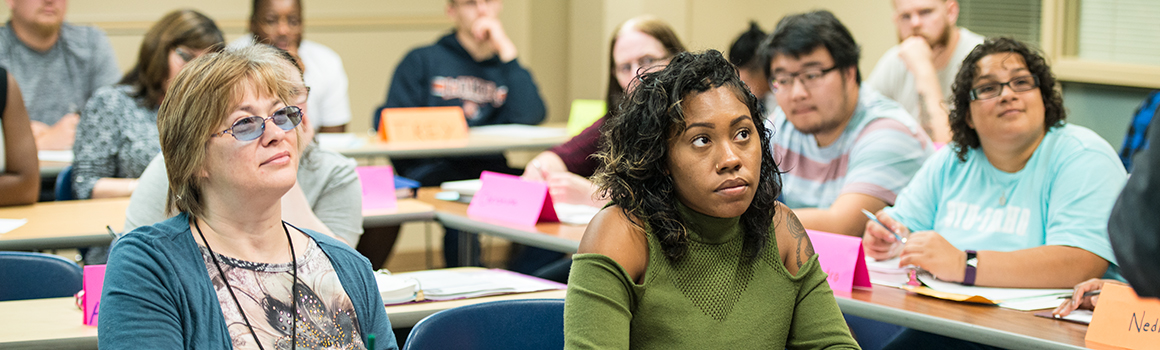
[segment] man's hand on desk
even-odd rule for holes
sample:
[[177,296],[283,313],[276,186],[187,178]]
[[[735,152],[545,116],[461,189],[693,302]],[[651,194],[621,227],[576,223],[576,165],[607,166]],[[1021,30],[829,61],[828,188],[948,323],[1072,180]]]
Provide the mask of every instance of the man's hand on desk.
[[71,150],[75,139],[76,129],[79,122],[79,116],[75,113],[70,113],[61,118],[57,123],[51,126],[39,121],[31,121],[31,126],[36,144],[38,150]]

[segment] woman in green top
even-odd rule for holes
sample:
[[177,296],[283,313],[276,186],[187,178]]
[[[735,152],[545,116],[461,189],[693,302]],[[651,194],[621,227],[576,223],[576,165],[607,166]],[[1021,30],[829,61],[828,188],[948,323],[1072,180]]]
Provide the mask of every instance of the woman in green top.
[[607,120],[602,131],[605,142],[597,155],[603,164],[596,174],[596,183],[612,202],[591,221],[574,259],[565,306],[565,344],[567,349],[661,349],[710,348],[739,349],[858,348],[848,331],[806,233],[793,213],[775,200],[780,192],[779,172],[771,154],[767,130],[754,97],[740,80],[736,70],[715,50],[697,54],[681,53],[662,71],[646,74],[624,104],[621,116]]

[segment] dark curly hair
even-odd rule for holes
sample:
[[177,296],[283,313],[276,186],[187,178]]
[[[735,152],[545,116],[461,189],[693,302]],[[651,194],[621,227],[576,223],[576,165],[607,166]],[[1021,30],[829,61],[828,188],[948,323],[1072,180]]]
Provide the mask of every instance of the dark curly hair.
[[980,147],[980,140],[976,131],[967,124],[970,114],[970,92],[979,73],[978,61],[989,55],[997,53],[1011,53],[1020,55],[1026,63],[1028,69],[1032,75],[1038,79],[1040,93],[1045,107],[1044,126],[1045,130],[1065,124],[1066,115],[1061,94],[1056,88],[1056,80],[1050,68],[1043,57],[1036,50],[1017,40],[1006,37],[988,38],[969,53],[964,60],[952,86],[952,108],[949,115],[949,122],[952,133],[953,148],[960,161],[966,161],[967,152],[971,149]]
[[659,240],[665,256],[671,260],[678,260],[686,253],[689,240],[686,225],[678,212],[674,183],[668,172],[669,140],[686,126],[681,100],[693,93],[726,86],[746,105],[755,125],[762,156],[759,182],[755,197],[741,217],[744,257],[751,258],[757,257],[770,239],[769,232],[781,187],[780,173],[774,161],[769,143],[772,132],[766,128],[757,100],[740,79],[735,68],[716,49],[699,53],[680,53],[662,70],[645,74],[640,77],[641,82],[628,97],[618,118],[608,119],[601,129],[604,141],[596,156],[602,164],[594,175],[601,193],[615,204],[641,228],[647,225]]

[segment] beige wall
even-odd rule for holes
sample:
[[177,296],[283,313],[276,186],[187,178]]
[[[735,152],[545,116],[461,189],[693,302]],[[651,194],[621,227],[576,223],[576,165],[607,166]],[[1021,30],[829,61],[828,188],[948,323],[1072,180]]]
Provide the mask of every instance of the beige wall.
[[[640,14],[651,13],[669,22],[692,50],[713,48],[724,51],[735,37],[746,28],[748,19],[756,20],[768,31],[783,15],[819,8],[831,9],[849,28],[863,48],[862,73],[867,75],[880,55],[896,41],[893,27],[889,21],[890,5],[887,0],[817,0],[809,2],[782,0],[506,0],[502,17],[507,31],[520,50],[520,60],[534,75],[549,108],[549,121],[560,122],[566,121],[570,100],[577,98],[603,99],[607,74],[608,41],[615,26],[627,19]],[[306,38],[329,46],[341,55],[349,78],[352,115],[351,131],[362,133],[368,131],[371,110],[385,100],[387,85],[396,65],[411,48],[432,43],[452,26],[444,15],[444,0],[329,0],[324,2],[306,0],[304,4],[307,29]],[[71,1],[68,11],[69,22],[95,24],[107,31],[123,71],[132,65],[143,34],[152,22],[170,10],[182,7],[192,7],[217,20],[230,40],[244,34],[250,1],[226,0],[178,1],[128,0],[101,1]],[[8,18],[8,8],[0,8],[0,18]]]

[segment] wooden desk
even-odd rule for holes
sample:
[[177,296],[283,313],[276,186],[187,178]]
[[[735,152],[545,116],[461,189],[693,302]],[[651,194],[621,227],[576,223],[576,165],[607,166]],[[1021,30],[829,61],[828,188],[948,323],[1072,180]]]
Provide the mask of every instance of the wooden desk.
[[[82,324],[82,311],[76,307],[72,297],[0,302],[0,334],[0,348],[9,350],[22,349],[97,349],[97,328]],[[565,290],[554,290],[540,292],[504,295],[447,301],[418,303],[388,306],[386,309],[393,328],[404,328],[411,327],[421,319],[436,312],[460,306],[492,301],[518,299],[564,298]]]
[[63,169],[72,163],[66,162],[48,161],[40,160],[39,163],[40,174],[41,178],[48,178],[55,179],[59,173],[63,171]]
[[[380,141],[375,137],[359,136],[362,141],[362,146],[351,148],[330,148],[348,157],[388,157],[394,159],[423,158],[493,154],[500,154],[508,150],[543,150],[560,144],[572,138],[562,131],[559,136],[543,137],[528,137],[487,135],[481,134],[473,130],[469,134],[468,139],[459,141],[442,141],[399,143],[385,143]],[[554,129],[563,130],[563,127],[543,127],[547,129]]]
[[438,200],[434,198],[435,194],[441,191],[438,187],[421,188],[418,192],[418,199],[433,206],[436,211],[435,218],[446,227],[463,231],[493,235],[518,243],[550,250],[567,253],[575,253],[587,225],[572,225],[560,223],[540,223],[532,227],[523,226],[505,222],[479,219],[468,217],[466,212],[469,204]]
[[113,238],[107,231],[105,225],[111,226],[116,232],[120,232],[124,224],[125,212],[129,202],[129,198],[82,200],[72,201],[44,202],[23,206],[0,208],[0,218],[17,219],[29,219],[26,224],[12,231],[0,235],[0,250],[28,250],[66,248],[109,244]]
[[956,302],[916,295],[900,289],[875,285],[871,291],[855,289],[849,297],[838,296],[837,301],[843,313],[880,321],[955,338],[1006,348],[1023,349],[1084,349],[1084,339],[1088,326],[1059,320],[1036,317],[1033,313],[990,306]]
[[[44,202],[26,206],[0,208],[0,218],[19,219],[29,219],[26,224],[6,234],[0,234],[0,250],[35,250],[80,247],[109,244],[113,237],[107,233],[105,226],[109,224],[115,232],[121,232],[125,219],[125,213],[129,203],[129,198]],[[430,220],[435,218],[434,207],[414,199],[403,199],[398,201],[398,207],[393,210],[364,210],[364,225],[375,226],[396,225],[403,222]]]

